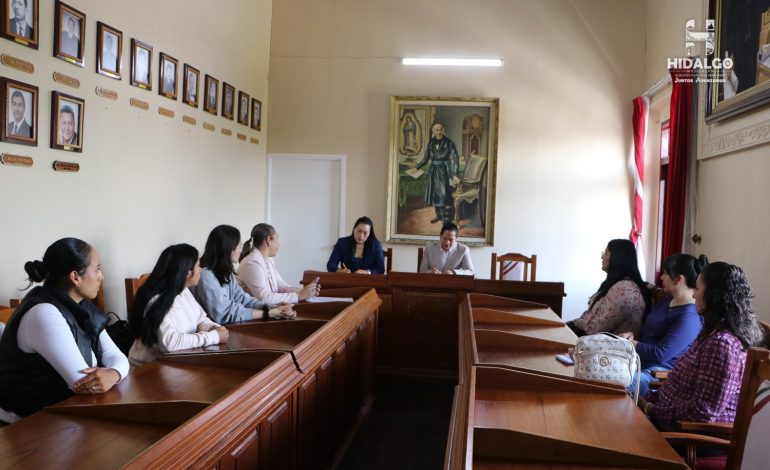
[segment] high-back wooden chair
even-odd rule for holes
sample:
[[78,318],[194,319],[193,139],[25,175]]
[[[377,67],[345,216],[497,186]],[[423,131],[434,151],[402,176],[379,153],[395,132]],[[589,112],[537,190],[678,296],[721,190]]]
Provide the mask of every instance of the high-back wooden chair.
[[383,255],[385,262],[385,274],[386,274],[392,270],[392,266],[393,254],[392,248],[388,248],[384,250],[383,251]]
[[[770,359],[770,350],[763,348],[750,348],[747,355],[740,395],[738,402],[735,421],[732,425],[728,423],[680,423],[681,430],[690,432],[661,433],[670,443],[687,446],[686,462],[690,468],[722,468],[730,470],[765,468],[770,458],[770,449],[767,444],[767,436],[770,431]],[[726,457],[696,457],[696,447],[715,447],[724,449],[727,453]],[[708,432],[730,435],[729,440],[695,433],[696,432]]]
[[146,273],[136,278],[126,278],[125,281],[126,299],[127,313],[130,313],[132,311],[136,294],[138,290],[146,281],[150,274]]
[[422,261],[424,254],[424,249],[423,247],[419,247],[417,253],[417,271],[419,274]]
[[504,277],[503,268],[505,262],[520,262],[524,263],[523,272],[523,281],[536,281],[536,277],[537,255],[533,255],[529,257],[519,253],[508,253],[498,256],[497,253],[492,253],[491,258],[491,279],[495,281],[498,277],[501,281]]

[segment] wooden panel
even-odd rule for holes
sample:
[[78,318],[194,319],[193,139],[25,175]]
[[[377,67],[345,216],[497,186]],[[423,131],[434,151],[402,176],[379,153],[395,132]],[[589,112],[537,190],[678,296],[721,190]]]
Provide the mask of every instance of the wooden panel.
[[292,397],[287,397],[259,426],[259,462],[261,467],[266,469],[287,470],[293,468],[294,461],[293,450],[293,428]]
[[334,426],[332,430],[332,436],[333,448],[341,444],[344,438],[348,415],[346,411],[348,408],[347,398],[349,390],[346,377],[348,354],[348,346],[346,341],[336,350],[333,356],[333,392],[332,401],[334,411],[338,419],[334,421]]
[[324,405],[318,399],[318,381],[316,372],[312,372],[307,377],[299,386],[298,391],[297,411],[298,417],[297,440],[297,468],[302,469],[308,469],[317,468],[321,465],[318,445],[318,441],[316,437],[319,433],[319,423],[318,419],[319,411],[319,407]]
[[337,416],[334,397],[334,365],[333,358],[329,357],[321,364],[317,370],[318,423],[316,434],[318,439],[319,453],[318,465],[322,468],[327,468],[331,463],[334,457],[333,449],[336,447],[334,440],[334,429],[332,416]]
[[455,293],[436,293],[417,291],[404,291],[402,300],[405,307],[404,321],[410,326],[404,333],[403,341],[401,345],[401,363],[404,368],[417,369],[424,369],[444,374],[450,377],[456,376],[457,346],[457,305]]
[[259,469],[259,443],[257,430],[255,429],[249,433],[240,441],[221,459],[217,463],[213,468],[220,470]]

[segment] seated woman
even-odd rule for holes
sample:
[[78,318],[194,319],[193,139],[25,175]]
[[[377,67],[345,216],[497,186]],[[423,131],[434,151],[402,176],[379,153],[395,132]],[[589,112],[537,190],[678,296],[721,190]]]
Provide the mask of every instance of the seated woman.
[[296,316],[291,304],[283,304],[271,309],[267,303],[244,292],[236,280],[233,265],[239,258],[242,248],[239,229],[228,225],[219,225],[212,230],[207,240],[203,256],[200,261],[201,271],[200,280],[193,290],[193,294],[212,320],[220,325],[230,323],[255,319],[284,318],[292,318]]
[[639,272],[635,247],[631,241],[623,239],[610,240],[602,256],[602,268],[608,275],[597,291],[589,300],[589,307],[580,317],[567,323],[577,336],[605,332],[616,333],[629,332],[637,333],[641,326],[644,313],[650,305],[650,293]]
[[[643,396],[649,389],[649,384],[653,379],[653,372],[657,370],[670,370],[679,356],[686,351],[701,331],[702,321],[696,310],[693,293],[699,273],[708,263],[708,259],[702,255],[697,259],[687,254],[676,254],[664,260],[661,267],[662,272],[661,276],[663,289],[667,295],[657,304],[645,319],[637,340],[631,331],[619,335],[632,341],[641,360],[640,387],[639,395]],[[628,388],[634,390],[635,382]]]
[[152,272],[137,292],[133,308],[128,315],[128,322],[134,341],[129,354],[130,363],[137,366],[154,360],[160,355],[173,351],[216,344],[227,341],[229,334],[227,329],[211,321],[188,289],[198,285],[201,271],[197,249],[187,244],[168,246],[161,254]]
[[113,342],[105,330],[108,317],[90,301],[96,297],[103,279],[99,256],[95,249],[85,242],[74,238],[63,238],[48,247],[41,261],[26,262],[24,268],[31,282],[44,282],[28,293],[12,315],[0,341],[0,411],[5,421],[11,422],[76,394],[98,394],[106,392],[125,377],[129,370],[129,362]]
[[375,236],[373,223],[369,217],[364,216],[357,220],[350,236],[339,238],[327,263],[327,272],[341,272],[363,274],[385,274],[384,262],[382,246]]
[[762,345],[765,341],[764,334],[751,306],[753,294],[744,272],[741,268],[722,262],[716,262],[704,267],[697,279],[694,295],[696,309],[703,318],[703,327],[694,343],[676,362],[667,379],[657,393],[651,391],[639,400],[639,406],[661,431],[676,431],[678,421],[713,422],[734,422],[748,347]]
[[274,228],[270,224],[261,223],[254,226],[251,232],[251,239],[244,244],[237,273],[238,281],[244,291],[260,299],[269,304],[290,303],[297,303],[320,293],[320,287],[315,282],[304,286],[291,286],[285,282],[278,271],[272,258],[276,256],[280,247],[280,240]]
[[421,263],[419,272],[424,273],[474,275],[474,270],[469,249],[466,245],[457,242],[458,229],[457,225],[451,222],[447,222],[441,229],[439,241],[426,246]]

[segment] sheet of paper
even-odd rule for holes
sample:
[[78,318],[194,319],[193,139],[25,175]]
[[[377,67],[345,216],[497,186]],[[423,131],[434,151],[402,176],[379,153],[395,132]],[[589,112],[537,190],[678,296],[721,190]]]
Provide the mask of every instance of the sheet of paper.
[[419,178],[420,176],[424,174],[424,172],[415,168],[411,168],[405,171],[405,173],[415,179]]
[[307,303],[313,303],[336,302],[346,302],[351,303],[355,300],[353,298],[337,297],[311,297],[307,299]]

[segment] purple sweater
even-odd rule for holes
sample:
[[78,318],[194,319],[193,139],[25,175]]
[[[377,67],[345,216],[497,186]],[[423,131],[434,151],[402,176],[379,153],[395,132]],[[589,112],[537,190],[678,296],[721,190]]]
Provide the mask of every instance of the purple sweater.
[[677,359],[692,343],[696,339],[702,328],[702,320],[697,311],[694,304],[687,304],[674,307],[669,307],[672,297],[664,297],[654,308],[645,320],[640,333],[636,350],[640,357],[643,369],[655,365],[671,369]]

